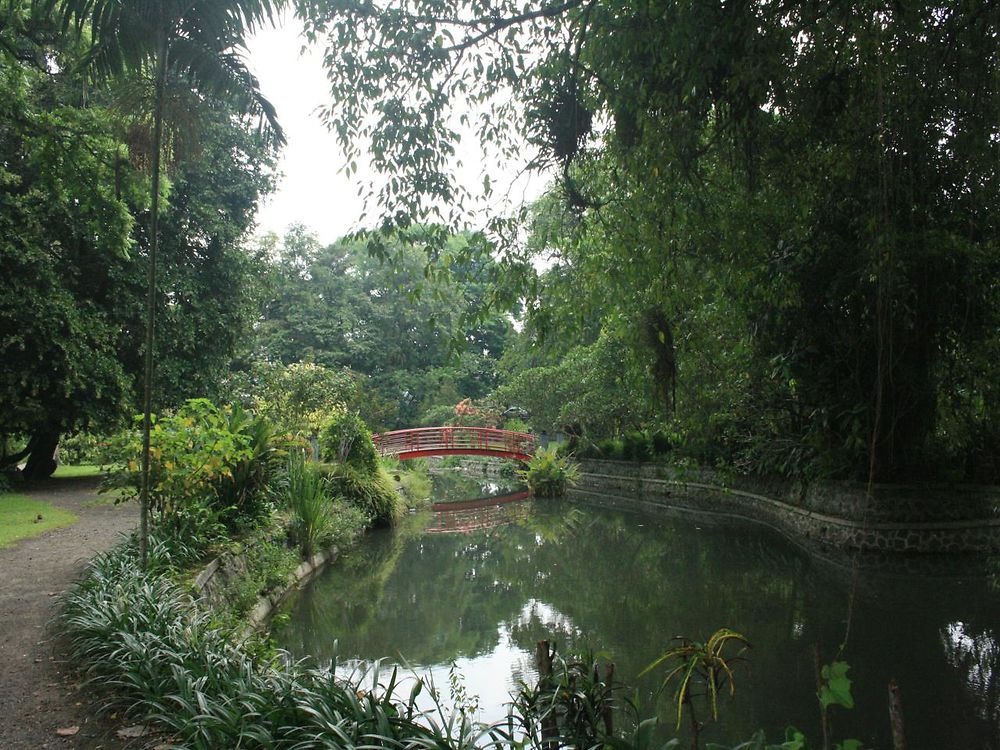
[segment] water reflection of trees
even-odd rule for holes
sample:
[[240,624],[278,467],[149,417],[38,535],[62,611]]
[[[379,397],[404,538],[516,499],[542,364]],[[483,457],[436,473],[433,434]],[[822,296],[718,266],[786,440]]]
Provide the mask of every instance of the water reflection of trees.
[[[755,645],[749,669],[738,675],[735,704],[724,709],[726,719],[709,740],[744,738],[760,726],[776,737],[792,722],[817,737],[811,647],[819,642],[830,659],[845,635],[849,581],[840,572],[816,565],[803,552],[756,528],[704,520],[671,521],[648,516],[534,503],[529,517],[517,524],[461,535],[418,536],[419,529],[373,540],[320,580],[300,600],[279,640],[297,653],[329,658],[333,638],[340,638],[342,654],[366,657],[401,654],[413,664],[444,664],[457,657],[489,653],[503,636],[530,655],[539,638],[555,639],[563,652],[586,649],[613,653],[621,677],[630,681],[679,634],[702,637],[724,625],[746,634]],[[885,694],[888,678],[899,677],[913,735],[946,746],[951,735],[975,746],[984,733],[998,734],[997,648],[992,631],[984,628],[942,631],[948,612],[964,611],[985,623],[997,604],[953,590],[949,581],[933,585],[921,579],[884,579],[869,575],[860,581],[846,658],[851,662],[858,708],[837,719],[839,736],[857,736],[871,746],[888,746]],[[654,677],[639,685],[644,704],[671,718],[670,694],[656,696]],[[965,691],[978,701],[979,717],[959,728],[943,727],[941,715],[962,716]],[[941,686],[950,693],[929,703],[927,684]]]
[[524,488],[523,483],[519,483],[514,477],[471,477],[456,471],[446,470],[432,473],[432,501],[436,503],[441,502],[456,502],[473,498],[508,495]]

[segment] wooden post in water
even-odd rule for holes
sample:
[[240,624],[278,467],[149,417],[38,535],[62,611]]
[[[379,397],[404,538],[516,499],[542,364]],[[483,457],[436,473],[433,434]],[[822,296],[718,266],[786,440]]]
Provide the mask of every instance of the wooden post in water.
[[[536,666],[538,670],[538,684],[539,690],[547,686],[555,687],[552,677],[552,665],[555,654],[555,647],[550,647],[549,640],[539,640],[536,645]],[[544,714],[541,723],[542,747],[548,750],[558,750],[558,728],[556,718],[552,710]]]
[[889,705],[889,714],[893,745],[893,750],[905,750],[905,739],[902,706],[900,691],[897,681],[894,678],[889,681],[888,689]]

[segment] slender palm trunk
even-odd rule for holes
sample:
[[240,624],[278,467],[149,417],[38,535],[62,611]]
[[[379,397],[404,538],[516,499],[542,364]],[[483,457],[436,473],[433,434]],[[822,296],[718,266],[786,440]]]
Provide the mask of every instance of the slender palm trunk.
[[143,569],[148,565],[149,511],[151,416],[156,285],[156,260],[157,256],[160,185],[160,166],[162,143],[163,102],[169,49],[165,35],[159,43],[156,55],[156,71],[151,189],[151,212],[147,283],[145,344],[144,361],[142,467],[140,499],[140,556]]

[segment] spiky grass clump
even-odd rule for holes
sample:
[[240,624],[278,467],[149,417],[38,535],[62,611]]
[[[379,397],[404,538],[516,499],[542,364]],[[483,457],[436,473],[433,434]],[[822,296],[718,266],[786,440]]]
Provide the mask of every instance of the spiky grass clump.
[[[94,682],[110,690],[117,702],[134,717],[154,721],[172,736],[171,744],[195,750],[213,750],[220,747],[354,750],[364,748],[439,750],[471,750],[481,744],[488,729],[471,723],[464,717],[439,712],[442,722],[416,709],[416,687],[405,704],[393,699],[397,673],[377,689],[363,691],[335,679],[332,673],[278,660],[261,663],[255,660],[224,631],[219,630],[163,572],[142,572],[128,544],[95,559],[81,582],[66,596],[60,620],[74,659],[86,667]],[[154,567],[159,564],[159,549],[153,548]]]
[[332,524],[332,515],[333,509],[326,491],[324,478],[314,466],[307,464],[301,453],[295,453],[289,457],[286,474],[280,485],[282,499],[293,514],[291,530],[295,542],[300,548],[305,557],[311,557],[327,540],[328,532]]
[[341,464],[329,464],[324,466],[332,492],[363,512],[373,526],[394,525],[406,512],[405,504],[395,489],[392,480],[384,468],[379,467],[373,472],[362,471],[346,463]]

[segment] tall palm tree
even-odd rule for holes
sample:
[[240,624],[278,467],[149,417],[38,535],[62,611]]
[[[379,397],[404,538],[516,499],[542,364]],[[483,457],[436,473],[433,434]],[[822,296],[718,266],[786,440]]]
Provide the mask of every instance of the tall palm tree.
[[153,74],[153,134],[151,168],[151,199],[144,358],[142,473],[140,500],[140,551],[143,567],[147,565],[151,414],[159,210],[164,104],[168,78],[182,82],[201,97],[223,100],[240,111],[260,118],[261,124],[279,145],[285,141],[273,107],[262,95],[257,81],[242,60],[246,36],[259,26],[273,21],[284,0],[42,0],[47,10],[60,20],[64,31],[72,31],[81,36],[89,36],[90,45],[85,62],[98,78],[112,79]]

